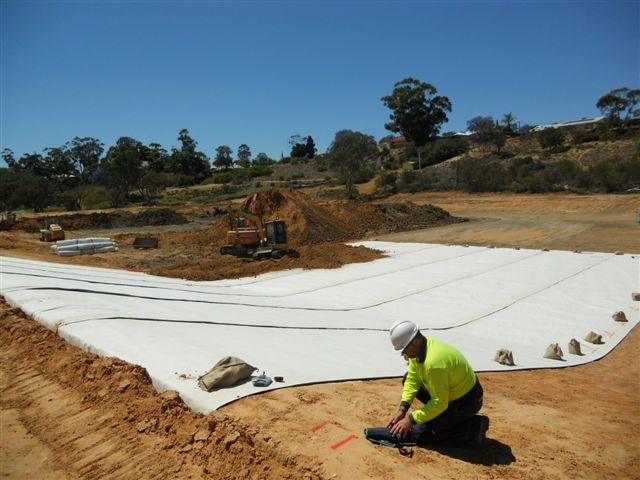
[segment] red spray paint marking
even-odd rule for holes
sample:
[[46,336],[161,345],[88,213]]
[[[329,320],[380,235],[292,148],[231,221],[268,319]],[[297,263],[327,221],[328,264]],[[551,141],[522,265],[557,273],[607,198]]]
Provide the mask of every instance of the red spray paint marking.
[[326,421],[325,422],[321,422],[315,425],[308,430],[310,432],[314,432],[328,425],[333,425],[340,426],[340,424],[336,422],[332,422]]
[[311,432],[314,432],[322,428],[330,423],[331,422],[322,422],[312,427],[307,431]]
[[330,448],[334,450],[340,447],[350,441],[356,438],[357,438],[356,435],[353,434],[348,437],[337,443],[332,445],[331,446]]

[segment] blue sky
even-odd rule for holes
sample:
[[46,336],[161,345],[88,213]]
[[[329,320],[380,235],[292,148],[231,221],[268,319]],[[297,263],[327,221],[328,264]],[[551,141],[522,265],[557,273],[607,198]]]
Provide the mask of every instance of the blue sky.
[[597,98],[617,87],[640,87],[640,1],[401,1],[21,1],[0,0],[1,29],[0,88],[0,149],[11,148],[17,156],[59,146],[77,136],[97,137],[108,148],[121,136],[130,136],[146,144],[159,143],[167,150],[179,146],[178,131],[187,128],[201,150],[213,159],[217,145],[228,145],[235,153],[239,144],[248,143],[253,155],[263,152],[276,159],[289,153],[288,139],[293,134],[312,135],[320,152],[325,152],[337,131],[344,129],[359,130],[378,139],[389,133],[384,127],[390,113],[379,98],[392,92],[394,83],[408,76],[430,83],[451,100],[453,109],[441,132],[465,130],[467,121],[477,115],[498,117],[511,112],[521,124],[541,124],[598,116]]

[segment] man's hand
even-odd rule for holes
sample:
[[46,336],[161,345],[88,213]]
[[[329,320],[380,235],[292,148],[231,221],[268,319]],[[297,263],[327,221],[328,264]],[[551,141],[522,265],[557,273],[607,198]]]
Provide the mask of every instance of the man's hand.
[[396,436],[403,438],[409,433],[412,427],[411,422],[408,417],[405,417],[400,420],[396,422],[393,426],[390,427],[390,434]]
[[401,406],[398,410],[388,423],[386,428],[390,428],[404,418],[407,412]]

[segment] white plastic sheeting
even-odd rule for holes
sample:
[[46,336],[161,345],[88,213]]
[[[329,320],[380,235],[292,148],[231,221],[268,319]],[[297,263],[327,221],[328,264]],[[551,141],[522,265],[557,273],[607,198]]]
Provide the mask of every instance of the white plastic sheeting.
[[119,248],[117,243],[110,238],[100,237],[91,237],[89,238],[73,239],[57,241],[51,248],[54,253],[63,256],[72,256],[86,254],[90,254],[112,252],[118,251]]
[[[197,282],[146,275],[142,273],[54,264],[0,256],[1,292],[6,299],[72,343],[99,355],[114,356],[146,368],[158,390],[175,389],[194,410],[208,412],[240,397],[266,390],[248,383],[210,393],[199,390],[196,379],[227,354],[240,357],[269,376],[284,376],[284,383],[273,383],[267,389],[320,382],[401,376],[406,368],[405,362],[390,346],[387,329],[397,318],[414,320],[423,331],[459,347],[477,371],[562,367],[590,362],[607,354],[639,322],[639,302],[632,300],[632,292],[639,290],[640,263],[638,256],[590,253],[375,242],[361,242],[368,247],[386,251],[388,258],[366,263],[348,265],[336,270],[293,270],[234,280]],[[509,367],[493,361],[497,349],[511,349],[516,366]],[[558,343],[566,355],[561,361],[542,358],[550,343]],[[595,346],[582,340],[591,330],[603,336],[604,344]],[[568,343],[573,337],[581,342],[583,356],[568,354]],[[611,317],[617,311],[624,311],[629,322],[615,322]]]

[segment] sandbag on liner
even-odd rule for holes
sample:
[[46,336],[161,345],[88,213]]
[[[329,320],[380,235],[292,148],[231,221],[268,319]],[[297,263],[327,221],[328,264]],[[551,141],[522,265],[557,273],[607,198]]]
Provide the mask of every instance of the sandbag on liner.
[[208,392],[218,389],[232,386],[250,377],[257,368],[252,366],[241,359],[233,356],[226,356],[220,360],[206,373],[198,378],[198,384],[201,389]]

